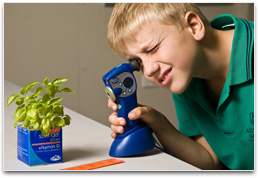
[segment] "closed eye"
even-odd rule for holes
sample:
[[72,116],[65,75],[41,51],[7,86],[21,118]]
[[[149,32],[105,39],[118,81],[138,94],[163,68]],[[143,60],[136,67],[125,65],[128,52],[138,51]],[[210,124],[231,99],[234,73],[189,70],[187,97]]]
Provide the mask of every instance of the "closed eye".
[[151,49],[146,51],[146,53],[152,53],[156,51],[159,45],[158,43],[157,45],[156,45]]

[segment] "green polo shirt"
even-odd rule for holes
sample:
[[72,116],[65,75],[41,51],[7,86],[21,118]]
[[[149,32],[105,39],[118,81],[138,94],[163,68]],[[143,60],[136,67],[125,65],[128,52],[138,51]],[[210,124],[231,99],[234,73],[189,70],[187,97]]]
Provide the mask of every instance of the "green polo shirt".
[[254,48],[254,23],[243,19],[239,19],[231,15],[221,15],[212,20],[211,25],[214,28],[221,30],[235,29],[230,62],[229,72],[219,100],[217,110],[213,109],[206,95],[206,91],[203,87],[204,80],[195,78],[191,82],[188,87],[183,93],[178,95],[172,93],[179,123],[179,131],[188,136],[203,135],[206,139],[215,153],[224,165],[233,170],[254,170],[254,78],[253,74]]

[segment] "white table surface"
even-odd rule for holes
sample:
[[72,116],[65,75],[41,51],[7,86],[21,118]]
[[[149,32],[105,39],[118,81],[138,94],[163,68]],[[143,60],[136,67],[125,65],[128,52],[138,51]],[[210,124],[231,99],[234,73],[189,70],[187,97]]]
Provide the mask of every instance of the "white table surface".
[[[4,131],[3,150],[3,171],[57,171],[62,169],[112,158],[108,155],[110,146],[113,140],[110,136],[111,132],[110,128],[99,123],[89,118],[67,108],[65,108],[65,113],[71,116],[72,120],[70,125],[63,128],[63,163],[33,166],[29,166],[17,159],[17,131],[13,126],[14,120],[12,119],[16,106],[14,103],[6,107],[6,103],[7,99],[10,95],[19,93],[22,88],[7,81],[4,81],[4,114],[3,127]],[[137,156],[118,158],[124,160],[125,163],[114,165],[93,170],[94,171],[157,171],[190,170],[197,170],[199,169],[178,159],[155,149]]]

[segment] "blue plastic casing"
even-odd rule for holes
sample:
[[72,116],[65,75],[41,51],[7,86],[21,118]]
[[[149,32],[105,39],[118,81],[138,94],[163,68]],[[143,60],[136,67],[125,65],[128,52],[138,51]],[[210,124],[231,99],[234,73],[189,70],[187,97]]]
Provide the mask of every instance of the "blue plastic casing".
[[127,117],[130,111],[137,107],[137,100],[136,96],[137,86],[136,80],[133,74],[134,68],[130,63],[124,63],[114,68],[104,75],[102,79],[106,87],[106,93],[110,99],[117,103],[118,107],[117,114],[118,112],[118,117],[122,117],[126,119],[126,124],[124,127],[124,134],[118,134],[118,135],[112,144],[110,150],[110,156],[116,157],[120,157],[133,155],[145,152],[154,148],[155,147],[155,143],[151,133],[151,129],[143,125],[140,120],[131,120]]
[[[129,64],[125,63],[118,66],[113,69],[103,76],[103,79],[106,86],[109,87],[113,90],[114,95],[116,96],[116,100],[115,100],[118,105],[118,117],[122,117],[126,119],[126,126],[124,127],[125,131],[126,132],[131,129],[135,126],[139,124],[139,120],[130,120],[128,117],[128,113],[132,110],[137,107],[136,90],[137,87],[136,80],[133,74],[133,68],[131,64]],[[125,79],[133,81],[132,82],[132,84],[127,87],[125,87],[124,83]]]

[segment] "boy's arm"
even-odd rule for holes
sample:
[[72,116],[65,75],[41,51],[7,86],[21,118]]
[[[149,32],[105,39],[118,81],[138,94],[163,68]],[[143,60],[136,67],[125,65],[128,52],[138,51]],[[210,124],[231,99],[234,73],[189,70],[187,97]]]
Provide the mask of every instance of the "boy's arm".
[[192,138],[186,136],[180,133],[164,116],[155,122],[151,127],[155,133],[163,147],[167,152],[172,153],[176,157],[182,160],[199,168],[204,169],[223,169],[224,165],[220,161],[209,145],[205,138],[201,135],[192,137]]
[[192,136],[193,140],[194,140],[202,146],[209,152],[211,156],[214,161],[215,165],[219,166],[215,169],[223,169],[224,166],[218,158],[212,149],[203,135],[198,135],[193,137]]

